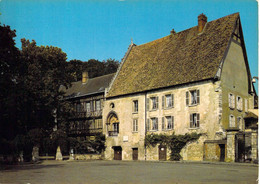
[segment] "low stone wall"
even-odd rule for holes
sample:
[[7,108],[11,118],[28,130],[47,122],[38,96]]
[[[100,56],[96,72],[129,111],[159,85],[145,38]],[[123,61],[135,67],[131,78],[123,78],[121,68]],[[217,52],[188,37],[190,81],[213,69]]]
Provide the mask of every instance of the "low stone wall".
[[75,154],[74,156],[74,160],[102,160],[103,158],[102,154]]

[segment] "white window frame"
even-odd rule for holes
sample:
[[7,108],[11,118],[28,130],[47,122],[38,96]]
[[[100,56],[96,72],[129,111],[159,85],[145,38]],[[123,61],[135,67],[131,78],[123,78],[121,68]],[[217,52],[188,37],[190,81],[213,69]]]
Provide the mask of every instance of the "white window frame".
[[237,119],[237,127],[241,130],[243,130],[243,120],[241,116],[238,116]]
[[234,115],[232,114],[230,114],[229,117],[229,127],[231,128],[235,128],[236,126],[236,120]]
[[133,132],[138,132],[138,119],[133,119]]
[[235,109],[235,95],[233,93],[229,93],[228,95],[229,107],[231,109]]
[[151,131],[158,131],[158,118],[154,117],[152,118],[151,119]]
[[162,108],[165,109],[173,108],[174,106],[174,95],[172,94],[167,94],[163,96],[162,97]]
[[195,106],[200,104],[200,90],[198,89],[192,89],[187,91],[186,92],[186,106]]
[[200,128],[200,114],[198,113],[191,113],[190,116],[190,128],[193,129]]
[[133,100],[133,113],[138,113],[138,100]]
[[[100,111],[101,109],[101,100],[97,100],[95,101],[96,105],[96,111]],[[98,102],[99,102],[99,103],[98,104]]]
[[243,109],[243,100],[241,96],[237,96],[236,100],[237,104],[237,109],[238,111],[242,111]]
[[173,130],[174,128],[174,117],[172,116],[166,116],[165,119],[166,117],[167,126],[167,130]]
[[[91,112],[91,103],[92,102],[88,101],[86,103],[85,101],[86,111],[87,112]],[[88,105],[89,103],[89,107]]]
[[150,97],[151,103],[151,110],[157,110],[158,108],[158,96],[156,97]]

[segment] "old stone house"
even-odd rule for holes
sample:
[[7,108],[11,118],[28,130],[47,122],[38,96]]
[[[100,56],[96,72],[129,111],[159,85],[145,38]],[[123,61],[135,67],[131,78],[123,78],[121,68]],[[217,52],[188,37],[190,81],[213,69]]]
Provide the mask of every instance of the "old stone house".
[[[106,143],[105,158],[120,160],[170,160],[170,151],[168,147],[159,144],[154,147],[147,147],[144,143],[145,136],[152,133],[157,134],[182,134],[195,132],[202,135],[197,141],[189,142],[181,151],[182,160],[234,161],[244,156],[239,145],[239,135],[245,135],[245,127],[244,120],[250,109],[254,109],[255,90],[252,84],[239,13],[231,15],[209,22],[204,14],[198,15],[198,25],[186,30],[176,33],[173,29],[170,35],[138,46],[132,43],[129,47],[118,70],[108,88],[103,110],[103,131],[106,136]],[[257,154],[253,151],[251,156],[257,160]],[[252,139],[256,140],[256,136],[251,136]]]
[[70,88],[66,89],[61,89],[66,93],[64,94],[65,98],[63,98],[73,104],[74,112],[69,121],[69,129],[68,133],[70,137],[74,137],[82,141],[86,140],[87,137],[92,139],[98,134],[103,132],[102,116],[102,112],[104,100],[104,93],[114,75],[115,74],[110,74],[98,77],[93,78],[89,78],[87,72],[83,72],[82,77],[82,81],[73,82]]

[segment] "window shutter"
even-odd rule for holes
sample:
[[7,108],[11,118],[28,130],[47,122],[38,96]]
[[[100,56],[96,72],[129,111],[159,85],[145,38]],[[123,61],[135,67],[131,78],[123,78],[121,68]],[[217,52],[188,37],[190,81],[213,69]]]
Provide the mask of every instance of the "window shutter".
[[194,127],[193,126],[193,116],[194,115],[190,114],[190,128]]
[[189,106],[189,91],[186,91],[186,106]]
[[172,100],[172,107],[174,107],[174,94],[171,94]]
[[156,109],[158,109],[158,95],[156,98]]
[[147,123],[146,128],[148,132],[150,129],[150,119],[147,119]]
[[197,90],[197,104],[200,104],[200,92],[201,91]]
[[103,99],[101,99],[100,102],[100,110],[104,109],[103,108]]
[[200,127],[200,114],[197,114],[197,127]]
[[162,96],[162,109],[164,109],[164,107],[165,101],[164,103],[165,99],[165,96]]
[[245,101],[245,112],[249,111],[248,110],[247,102],[248,102],[246,98]]
[[174,116],[170,117],[172,118],[172,129],[174,129]]
[[165,129],[164,117],[162,117],[162,130],[166,130]]
[[232,108],[232,104],[231,106],[232,102],[231,95],[230,93],[228,96],[229,100],[228,98],[229,102],[229,107]]
[[243,98],[241,98],[240,110],[243,111]]
[[158,118],[156,118],[156,130],[158,130]]
[[149,98],[147,98],[146,101],[146,107],[149,112]]

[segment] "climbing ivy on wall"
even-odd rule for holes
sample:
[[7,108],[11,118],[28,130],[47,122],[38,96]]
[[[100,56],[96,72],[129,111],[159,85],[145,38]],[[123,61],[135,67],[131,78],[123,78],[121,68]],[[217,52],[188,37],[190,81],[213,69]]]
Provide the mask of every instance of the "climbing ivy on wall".
[[151,146],[154,147],[158,144],[160,144],[169,147],[171,151],[171,154],[170,159],[173,160],[180,160],[181,158],[181,157],[180,153],[182,149],[188,142],[198,140],[201,135],[202,134],[193,133],[189,134],[187,133],[184,135],[176,135],[173,133],[172,135],[160,134],[147,134],[145,137],[145,145],[149,147]]

